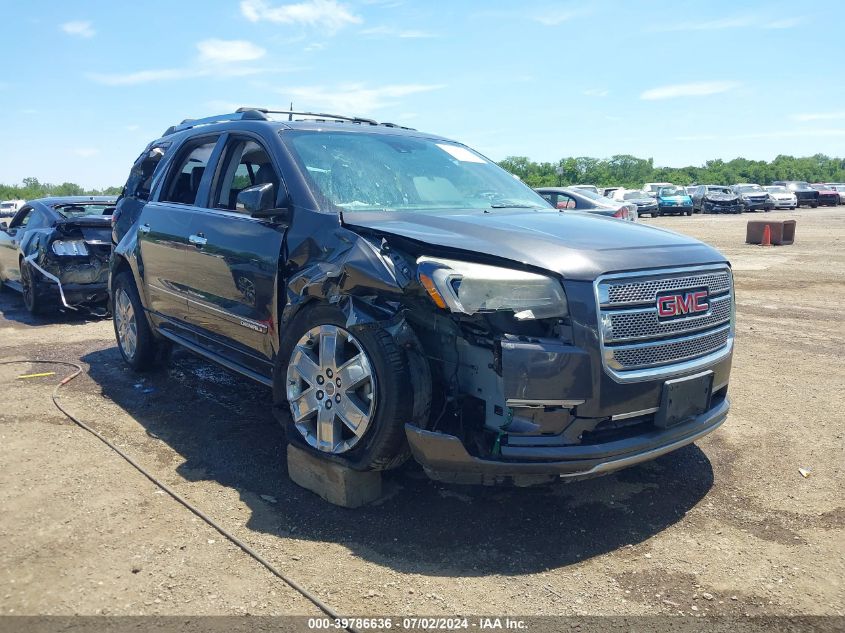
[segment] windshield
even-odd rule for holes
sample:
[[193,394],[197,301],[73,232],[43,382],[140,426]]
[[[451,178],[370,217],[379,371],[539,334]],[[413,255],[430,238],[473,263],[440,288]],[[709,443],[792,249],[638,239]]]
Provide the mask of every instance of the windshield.
[[291,139],[290,147],[315,192],[321,194],[328,202],[344,211],[405,211],[466,208],[478,209],[501,208],[550,209],[549,203],[512,175],[466,147],[449,142],[397,135],[339,132],[285,131],[283,137]]
[[623,200],[627,200],[640,199],[648,195],[641,191],[630,191],[632,192],[627,192],[623,194]]
[[0,208],[5,209],[9,209],[14,207],[13,203],[0,203]]
[[683,196],[687,195],[686,190],[682,187],[671,186],[667,187],[661,187],[659,191],[659,196]]
[[776,193],[788,193],[788,189],[786,187],[780,186],[770,186],[765,188],[767,192]]
[[710,193],[717,193],[732,194],[732,193],[729,188],[723,187],[712,187],[712,186],[707,188],[707,192]]
[[111,215],[114,209],[114,203],[92,203],[88,204],[75,204],[56,207],[55,209],[62,217],[67,218],[96,215]]
[[763,188],[758,185],[746,185],[738,187],[738,191],[743,193],[748,192],[760,192],[764,191]]
[[794,191],[800,189],[807,189],[811,188],[808,182],[792,182],[787,184],[788,189]]

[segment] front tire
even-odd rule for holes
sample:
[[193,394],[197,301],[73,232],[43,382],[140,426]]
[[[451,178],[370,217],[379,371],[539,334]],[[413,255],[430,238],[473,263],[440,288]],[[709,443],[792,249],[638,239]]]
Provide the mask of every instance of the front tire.
[[387,331],[378,326],[357,330],[354,334],[346,329],[346,317],[338,308],[321,305],[303,311],[292,322],[274,373],[274,392],[277,405],[287,405],[290,415],[283,418],[289,441],[319,456],[359,471],[386,470],[400,465],[410,456],[403,426],[414,418],[414,393],[406,354]]
[[113,284],[114,302],[112,317],[118,348],[125,362],[133,369],[137,371],[145,371],[155,364],[157,348],[154,336],[145,315],[138,291],[133,278],[128,272],[122,272],[116,276]]

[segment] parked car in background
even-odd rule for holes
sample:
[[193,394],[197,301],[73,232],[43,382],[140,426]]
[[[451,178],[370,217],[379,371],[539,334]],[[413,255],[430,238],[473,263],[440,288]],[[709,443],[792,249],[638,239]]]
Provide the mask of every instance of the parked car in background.
[[33,199],[25,204],[9,223],[0,223],[0,284],[22,293],[26,308],[33,314],[41,314],[62,307],[73,309],[105,305],[108,297],[108,265],[111,248],[111,217],[116,197],[77,197]]
[[790,191],[795,194],[798,207],[803,206],[809,206],[815,209],[819,204],[819,192],[812,188],[808,182],[804,181],[789,181],[782,180],[774,181],[771,185],[778,185],[786,187]]
[[845,183],[826,183],[831,189],[835,190],[839,194],[840,204],[845,204]]
[[838,191],[827,184],[819,183],[815,183],[810,186],[820,193],[818,201],[820,206],[837,206],[840,202],[840,196]]
[[8,200],[6,201],[0,202],[0,217],[10,217],[15,215],[25,204],[25,200]]
[[658,207],[658,215],[684,215],[691,216],[693,211],[692,203],[692,199],[687,193],[684,187],[671,185],[659,188],[657,193],[656,200]]
[[782,185],[772,185],[770,186],[765,186],[764,189],[772,198],[775,209],[797,209],[797,199],[794,193]]
[[653,198],[643,191],[639,190],[627,190],[621,193],[617,191],[615,195],[619,195],[619,197],[614,197],[614,200],[618,200],[636,205],[638,216],[649,215],[655,218],[658,214],[658,205],[657,200]]
[[[318,115],[319,121],[300,119],[303,114],[249,109],[176,125],[148,146],[133,169],[116,213],[131,213],[135,219],[113,248],[110,279],[117,350],[134,370],[154,368],[161,349],[175,343],[272,389],[269,405],[287,429],[286,441],[316,458],[362,472],[398,468],[411,454],[433,479],[462,483],[527,485],[602,474],[652,459],[698,440],[725,422],[735,330],[733,279],[729,262],[715,249],[685,235],[578,213],[558,213],[526,185],[466,146],[442,137],[359,118]],[[143,164],[156,147],[165,149],[146,188]],[[134,197],[141,210],[124,203]]]
[[589,190],[567,187],[560,188],[552,187],[534,189],[554,207],[560,210],[576,210],[631,221],[636,221],[638,217],[637,206],[632,203],[616,201],[596,194]]
[[693,212],[710,213],[729,213],[740,214],[743,210],[743,205],[738,195],[733,192],[729,187],[721,185],[699,185],[692,196]]
[[762,210],[766,212],[771,211],[774,207],[774,201],[769,195],[767,191],[757,184],[749,183],[740,183],[732,186],[731,190],[739,196],[742,202],[745,211],[755,211]]
[[571,188],[581,190],[589,191],[597,195],[601,195],[598,189],[595,185],[581,184],[583,185],[572,185]]
[[642,190],[652,197],[656,197],[658,190],[662,187],[669,186],[673,186],[673,183],[663,182],[655,182],[653,183],[645,183]]

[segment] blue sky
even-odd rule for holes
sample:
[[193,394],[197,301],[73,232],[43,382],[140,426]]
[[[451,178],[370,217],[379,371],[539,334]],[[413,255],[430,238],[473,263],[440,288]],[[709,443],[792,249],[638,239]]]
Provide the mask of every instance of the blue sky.
[[545,2],[366,0],[206,0],[202,2],[89,0],[6,2],[0,81],[2,94],[0,182],[14,183],[29,175],[54,184],[69,180],[91,188],[122,184],[134,159],[146,143],[183,118],[211,115],[243,105],[313,109],[392,121],[455,138],[497,160],[513,154],[551,161],[570,155],[604,157],[625,152],[654,159],[657,165],[683,166],[715,158],[771,159],[778,154],[845,156],[845,1],[770,2],[657,0]]

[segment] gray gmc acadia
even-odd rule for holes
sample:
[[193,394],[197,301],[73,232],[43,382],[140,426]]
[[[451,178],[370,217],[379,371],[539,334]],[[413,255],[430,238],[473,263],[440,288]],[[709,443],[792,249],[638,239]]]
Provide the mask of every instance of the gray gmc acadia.
[[699,241],[657,228],[554,209],[534,191],[475,151],[448,139],[366,119],[286,112],[276,121],[271,110],[249,109],[174,126],[146,148],[134,165],[114,216],[110,286],[117,343],[126,362],[139,371],[154,365],[161,349],[175,343],[272,387],[274,407],[291,443],[357,470],[395,468],[412,454],[432,478],[451,482],[527,484],[606,473],[648,460],[691,443],[725,421],[734,332],[734,300],[731,268],[721,253]]

